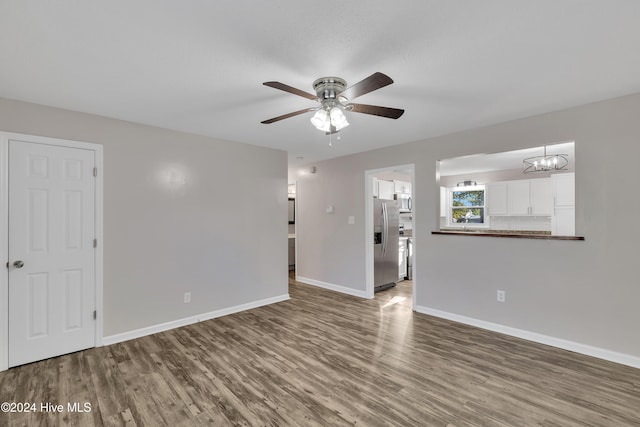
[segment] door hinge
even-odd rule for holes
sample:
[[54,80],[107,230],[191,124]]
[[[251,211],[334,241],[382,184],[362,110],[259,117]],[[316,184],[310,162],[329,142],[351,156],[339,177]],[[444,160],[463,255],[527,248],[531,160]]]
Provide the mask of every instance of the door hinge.
[[97,248],[97,239],[94,239],[93,242],[93,248]]
[[97,167],[94,167],[93,170],[93,176],[96,177],[97,177]]
[[97,319],[97,310],[94,310],[93,313],[93,318],[94,320]]

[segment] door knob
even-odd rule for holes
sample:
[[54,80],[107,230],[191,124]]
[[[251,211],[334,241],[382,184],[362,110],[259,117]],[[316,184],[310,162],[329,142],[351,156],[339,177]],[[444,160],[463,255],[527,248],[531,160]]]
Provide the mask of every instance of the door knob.
[[22,268],[24,266],[24,262],[20,260],[18,260],[14,262],[13,265],[16,268]]

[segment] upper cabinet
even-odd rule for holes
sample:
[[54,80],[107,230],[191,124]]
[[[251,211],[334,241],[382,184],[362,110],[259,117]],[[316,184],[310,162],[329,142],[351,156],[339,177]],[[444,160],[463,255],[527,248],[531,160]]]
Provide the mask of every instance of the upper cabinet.
[[378,180],[378,198],[381,199],[393,200],[395,191],[394,186],[394,181]]
[[530,199],[530,187],[529,180],[518,180],[516,181],[511,181],[507,182],[507,190],[508,212],[509,215],[529,215],[531,206]]
[[532,215],[550,216],[553,215],[554,207],[552,186],[549,178],[543,178],[541,179],[530,180],[530,211]]
[[411,195],[412,187],[410,182],[395,180],[386,180],[373,177],[373,197],[376,198],[388,200],[393,200],[395,194],[402,194]]
[[555,207],[564,206],[575,206],[575,173],[566,173],[562,174],[551,175],[551,179],[555,202]]
[[498,182],[487,184],[487,189],[486,193],[487,203],[488,215],[493,216],[504,216],[508,215],[507,192],[507,182]]
[[440,217],[446,217],[447,209],[447,188],[445,187],[440,187]]
[[407,194],[411,195],[412,191],[411,184],[410,182],[395,180],[393,181],[394,187],[394,192],[400,194]]
[[496,216],[549,216],[553,215],[553,193],[550,178],[540,178],[542,179],[520,180],[492,183],[487,185],[487,202],[489,215]]
[[563,174],[551,175],[552,188],[554,201],[554,215],[552,218],[552,235],[562,235],[571,236],[575,235],[575,173],[567,173]]
[[551,235],[575,236],[575,173],[553,174],[550,178],[507,181],[487,184],[487,205],[488,215],[496,217],[501,216],[551,216]]

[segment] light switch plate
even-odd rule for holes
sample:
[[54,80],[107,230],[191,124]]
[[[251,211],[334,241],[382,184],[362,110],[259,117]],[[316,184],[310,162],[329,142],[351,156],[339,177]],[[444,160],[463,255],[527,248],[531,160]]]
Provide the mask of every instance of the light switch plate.
[[348,224],[351,225],[355,224],[355,217],[353,216],[349,216],[348,219]]

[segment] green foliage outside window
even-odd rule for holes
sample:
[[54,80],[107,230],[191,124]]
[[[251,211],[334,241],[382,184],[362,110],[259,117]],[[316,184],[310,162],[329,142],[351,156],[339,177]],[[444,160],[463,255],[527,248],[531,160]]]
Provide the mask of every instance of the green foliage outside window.
[[484,190],[469,190],[465,191],[452,191],[452,201],[451,212],[452,222],[457,223],[484,223]]

